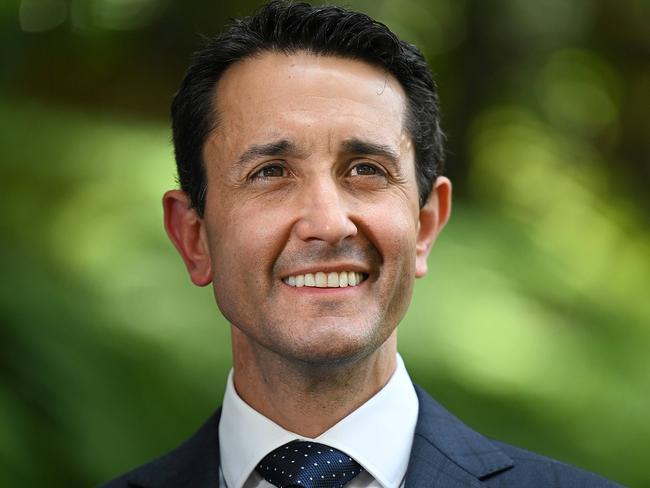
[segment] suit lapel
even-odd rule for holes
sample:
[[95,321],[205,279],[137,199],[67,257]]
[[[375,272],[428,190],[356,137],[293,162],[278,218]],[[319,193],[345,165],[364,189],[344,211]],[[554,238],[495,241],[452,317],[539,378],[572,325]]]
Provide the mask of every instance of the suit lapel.
[[221,412],[219,408],[190,439],[170,453],[154,461],[143,470],[139,470],[128,481],[131,488],[219,488],[219,469],[220,463],[219,452],[218,426]]
[[446,488],[465,487],[484,487],[480,480],[504,470],[511,468],[514,464],[512,460],[488,440],[465,425],[448,412],[419,387],[415,386],[419,402],[419,414],[404,488],[425,488],[442,487]]
[[[404,488],[451,488],[484,487],[480,480],[512,467],[513,461],[487,439],[466,426],[437,403],[423,390],[415,386],[419,402],[418,419]],[[135,472],[129,480],[129,486],[136,488],[219,488],[219,450],[218,427],[220,416],[219,409],[190,439],[173,451]]]

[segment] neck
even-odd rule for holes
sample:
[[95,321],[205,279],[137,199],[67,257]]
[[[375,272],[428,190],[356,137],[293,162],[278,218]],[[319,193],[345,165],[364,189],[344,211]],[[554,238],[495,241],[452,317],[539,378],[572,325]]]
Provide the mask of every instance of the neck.
[[313,364],[285,358],[248,340],[236,327],[232,327],[233,344],[234,382],[237,393],[251,407],[285,429],[308,438],[316,438],[359,407],[373,396],[388,382],[396,367],[396,331],[377,349],[367,355],[357,359],[319,364]]

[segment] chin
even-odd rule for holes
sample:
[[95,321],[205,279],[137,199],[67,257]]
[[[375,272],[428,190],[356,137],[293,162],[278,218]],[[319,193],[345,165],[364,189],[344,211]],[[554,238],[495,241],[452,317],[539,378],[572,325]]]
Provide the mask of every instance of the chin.
[[284,347],[278,344],[281,351],[275,351],[286,357],[291,357],[298,361],[314,366],[338,366],[354,363],[365,358],[381,347],[391,334],[392,329],[379,329],[375,327],[351,327],[348,322],[342,325],[339,321],[329,326],[319,320],[318,326],[313,329],[296,336],[296,340],[292,341],[291,346],[284,342]]

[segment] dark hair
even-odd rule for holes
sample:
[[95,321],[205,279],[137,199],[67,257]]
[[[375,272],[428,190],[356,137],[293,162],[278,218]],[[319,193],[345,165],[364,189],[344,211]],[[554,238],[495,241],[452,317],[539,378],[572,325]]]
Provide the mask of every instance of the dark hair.
[[202,153],[206,138],[218,122],[215,106],[215,85],[228,67],[238,61],[266,51],[289,52],[304,51],[315,54],[361,60],[388,71],[399,81],[407,96],[406,127],[413,141],[420,206],[427,202],[433,183],[442,170],[444,136],[440,126],[439,103],[435,85],[429,67],[417,47],[400,40],[384,25],[364,14],[333,6],[316,6],[279,0],[267,3],[253,16],[234,21],[225,32],[209,40],[204,48],[196,53],[172,102],[172,117],[173,139],[180,186],[189,196],[193,207],[203,216],[207,185]]

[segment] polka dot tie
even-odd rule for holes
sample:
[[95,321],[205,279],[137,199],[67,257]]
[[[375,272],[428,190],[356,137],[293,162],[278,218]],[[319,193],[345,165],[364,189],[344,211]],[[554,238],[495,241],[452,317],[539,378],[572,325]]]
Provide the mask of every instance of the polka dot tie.
[[256,470],[265,480],[279,488],[294,487],[319,488],[341,488],[363,470],[359,464],[345,453],[319,443],[303,441],[293,441],[278,448],[270,453],[260,461]]

